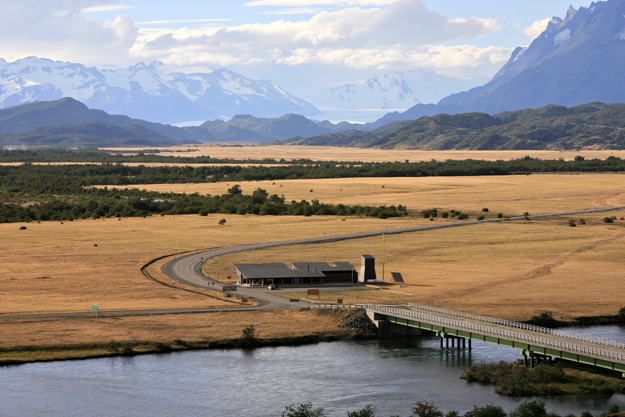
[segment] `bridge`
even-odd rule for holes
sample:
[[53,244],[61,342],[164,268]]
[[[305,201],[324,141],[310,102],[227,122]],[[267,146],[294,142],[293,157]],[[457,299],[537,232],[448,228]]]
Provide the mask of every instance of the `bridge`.
[[557,358],[621,372],[625,378],[625,343],[617,341],[593,337],[557,329],[550,329],[538,326],[418,304],[410,304],[406,307],[377,305],[363,306],[374,322],[385,322],[433,332],[441,338],[441,349],[443,345],[443,339],[456,338],[463,341],[474,340],[519,349],[524,356],[526,363],[529,356],[533,362],[536,357]]

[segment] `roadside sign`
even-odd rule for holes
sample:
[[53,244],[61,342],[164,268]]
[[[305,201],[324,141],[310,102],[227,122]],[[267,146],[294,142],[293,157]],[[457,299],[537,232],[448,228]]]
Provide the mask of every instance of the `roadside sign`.
[[307,299],[308,297],[309,296],[316,295],[318,300],[319,298],[320,293],[318,289],[308,289],[307,292]]
[[222,286],[222,291],[225,292],[236,292],[237,290],[237,286],[235,285],[226,285]]
[[98,306],[99,305],[92,304],[92,311],[97,312],[99,311]]
[[299,299],[290,299],[290,300],[291,303],[295,303],[299,302]]

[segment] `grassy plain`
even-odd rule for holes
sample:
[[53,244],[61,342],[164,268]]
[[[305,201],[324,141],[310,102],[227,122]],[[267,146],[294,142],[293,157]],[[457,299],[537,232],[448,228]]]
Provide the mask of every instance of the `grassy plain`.
[[[573,160],[578,154],[587,158],[604,159],[611,155],[617,157],[625,158],[625,151],[603,150],[553,151],[533,150],[511,151],[432,151],[410,150],[388,150],[336,147],[261,145],[185,145],[162,149],[171,151],[173,156],[189,157],[198,156],[210,156],[214,158],[230,158],[239,160],[268,158],[289,160],[305,158],[315,161],[350,161],[373,162],[403,162],[407,160],[410,162],[429,161],[433,159],[443,161],[448,159],[459,160],[472,159],[495,160],[508,160],[522,158],[526,156],[542,159],[558,159]],[[135,148],[125,148],[130,152],[137,152],[142,150]]]
[[[92,303],[104,310],[126,310],[233,306],[232,301],[162,285],[146,278],[140,268],[148,262],[163,255],[250,243],[335,235],[370,230],[386,230],[451,221],[438,218],[432,221],[417,217],[386,219],[322,217],[273,217],[212,215],[202,216],[175,216],[14,224],[0,224],[0,265],[0,315],[90,311]],[[377,290],[323,294],[329,301],[339,297],[348,302],[423,303],[513,319],[526,319],[544,310],[554,311],[554,317],[568,319],[582,315],[614,314],[625,304],[621,289],[625,247],[625,211],[606,214],[571,216],[576,221],[583,217],[587,224],[569,228],[567,216],[540,220],[487,224],[385,237],[385,276],[388,281],[392,270],[403,273],[407,286],[387,285],[394,292]],[[403,178],[316,180],[240,183],[244,193],[260,187],[295,200],[303,199],[352,204],[403,204],[415,212],[431,208],[468,212],[473,219],[488,207],[487,219],[501,212],[506,216],[558,212],[625,205],[624,176],[614,174],[448,178]],[[317,333],[335,331],[337,322],[329,319],[313,330],[312,323],[319,320],[303,313],[299,317],[286,312],[260,313],[239,312],[221,316],[217,313],[104,319],[36,319],[0,320],[0,350],[53,345],[82,346],[102,341],[197,340],[238,337],[244,325],[257,324],[262,336],[297,334],[303,327]],[[376,256],[378,277],[382,276],[382,236],[332,244],[262,250],[220,258],[208,264],[207,273],[212,277],[234,275],[233,262],[349,261],[358,267],[362,253]],[[154,190],[220,194],[233,184],[152,185]],[[164,259],[151,266],[150,272],[161,281],[169,280],[159,272]],[[618,216],[613,224],[602,223],[603,216]],[[217,224],[224,217],[226,225]]]
[[625,189],[622,185],[625,175],[615,174],[558,175],[459,177],[391,178],[360,178],[287,180],[221,183],[140,185],[140,188],[151,191],[196,193],[216,195],[225,193],[235,184],[239,184],[244,193],[251,193],[257,188],[265,189],[271,194],[284,195],[287,201],[317,199],[323,203],[370,205],[403,205],[414,211],[434,208],[453,209],[463,211],[478,212],[487,207],[491,213],[502,212],[504,216],[522,215],[525,211],[533,214],[561,212],[602,207],[625,205]]

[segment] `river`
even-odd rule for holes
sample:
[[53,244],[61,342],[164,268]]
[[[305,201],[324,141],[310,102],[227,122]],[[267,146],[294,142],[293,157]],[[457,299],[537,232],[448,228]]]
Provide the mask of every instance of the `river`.
[[[378,417],[394,415],[409,416],[416,401],[426,400],[437,405],[444,412],[455,410],[464,413],[477,405],[496,404],[510,412],[526,399],[506,398],[495,393],[493,387],[469,383],[458,378],[470,364],[503,360],[510,361],[521,358],[517,350],[474,342],[472,351],[441,350],[436,338],[407,338],[379,341],[344,341],[292,347],[196,351],[165,354],[61,362],[39,363],[0,368],[0,417],[51,416],[223,416],[231,417],[280,416],[286,405],[311,401],[314,406],[324,408],[327,416],[341,416],[370,404],[376,407]],[[574,396],[543,398],[549,410],[562,416],[589,411],[596,415],[615,404],[625,410],[625,395],[608,396]],[[625,327],[609,326],[583,329],[583,332],[617,340],[625,340]]]

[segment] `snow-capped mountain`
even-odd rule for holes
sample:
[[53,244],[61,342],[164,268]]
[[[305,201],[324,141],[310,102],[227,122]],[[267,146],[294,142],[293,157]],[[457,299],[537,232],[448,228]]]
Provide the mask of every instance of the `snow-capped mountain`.
[[456,112],[483,111],[490,113],[527,108],[537,108],[552,104],[573,106],[594,101],[609,103],[625,102],[625,73],[622,66],[625,61],[625,0],[610,0],[592,3],[588,8],[582,7],[578,10],[570,7],[564,19],[555,16],[548,25],[547,29],[526,48],[517,48],[508,62],[489,83],[467,92],[450,96],[440,101],[439,106],[447,107],[444,111],[454,108]]
[[345,85],[331,89],[309,98],[323,111],[324,117],[335,119],[332,115],[336,113],[350,114],[353,120],[358,120],[357,113],[363,113],[362,120],[369,120],[371,115],[377,111],[379,117],[391,110],[403,110],[411,107],[419,103],[434,103],[451,94],[466,90],[479,84],[485,80],[474,80],[447,76],[421,70],[414,71],[382,73],[357,83]]
[[237,114],[252,114],[259,117],[276,117],[288,113],[314,115],[320,113],[313,105],[286,92],[273,82],[252,80],[234,72],[224,69],[188,73],[176,68],[170,68],[157,61],[148,65],[141,63],[131,67],[119,69],[106,69],[88,68],[80,64],[54,61],[35,57],[30,57],[12,62],[0,61],[0,109],[35,101],[49,101],[71,96],[92,108],[101,109],[113,114],[123,114],[136,118],[167,123],[176,123],[188,121],[201,121],[219,118],[230,118]]

